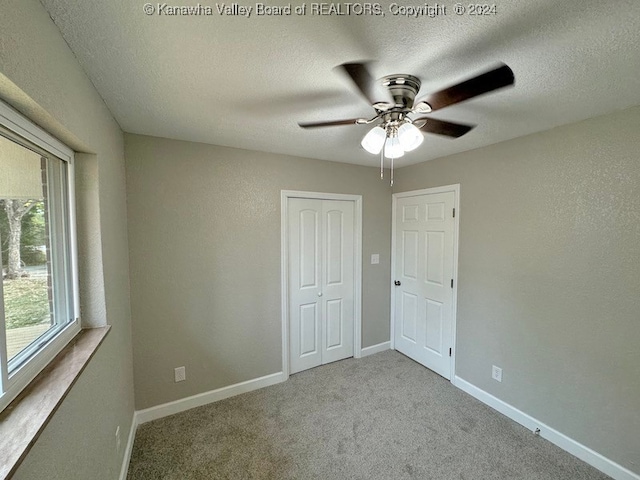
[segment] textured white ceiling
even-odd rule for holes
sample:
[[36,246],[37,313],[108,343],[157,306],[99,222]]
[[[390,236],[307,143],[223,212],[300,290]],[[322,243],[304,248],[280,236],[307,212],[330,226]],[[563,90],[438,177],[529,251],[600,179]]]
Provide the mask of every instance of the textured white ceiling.
[[[502,60],[515,72],[516,85],[433,113],[434,118],[478,124],[477,128],[458,140],[427,134],[422,146],[396,162],[402,166],[486,145],[640,104],[640,2],[636,0],[496,0],[496,14],[487,16],[455,15],[453,0],[438,3],[446,7],[446,16],[409,18],[390,14],[390,2],[380,3],[384,16],[352,15],[311,15],[312,2],[306,2],[306,15],[255,16],[255,3],[246,0],[239,5],[254,7],[250,18],[219,15],[216,4],[205,0],[200,4],[213,7],[213,15],[189,16],[147,15],[143,12],[144,0],[41,0],[120,125],[127,132],[373,166],[378,160],[359,146],[368,126],[348,126],[309,130],[300,129],[296,122],[368,117],[374,111],[345,78],[332,69],[338,64],[351,61],[374,60],[373,74],[378,77],[395,73],[410,73],[422,79],[421,96],[480,73]],[[174,0],[167,5],[198,5],[193,0]],[[423,2],[398,1],[402,6],[424,6]],[[289,2],[262,2],[271,5],[285,5]],[[156,9],[163,3],[149,2]],[[304,3],[294,0],[293,7]]]

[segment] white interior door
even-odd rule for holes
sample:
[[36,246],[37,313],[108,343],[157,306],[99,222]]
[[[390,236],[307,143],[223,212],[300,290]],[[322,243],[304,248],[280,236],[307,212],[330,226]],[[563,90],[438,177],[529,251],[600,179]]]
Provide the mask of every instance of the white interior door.
[[454,212],[455,192],[449,192],[400,197],[396,200],[395,223],[395,272],[394,341],[395,349],[408,356],[446,378],[451,379],[451,349],[453,345],[453,282],[454,252]]
[[350,357],[354,355],[354,316],[355,312],[354,255],[355,236],[354,221],[354,202],[349,201],[288,198],[289,294],[290,330],[289,334],[290,372],[294,373],[323,364]]

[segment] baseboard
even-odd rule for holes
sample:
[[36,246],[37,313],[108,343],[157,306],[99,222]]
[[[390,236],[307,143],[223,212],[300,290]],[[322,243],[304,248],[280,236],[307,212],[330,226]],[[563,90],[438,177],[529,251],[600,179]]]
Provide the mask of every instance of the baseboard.
[[640,480],[640,475],[620,465],[574,440],[492,395],[461,378],[456,376],[452,383],[457,387],[489,406],[527,428],[533,432],[537,429],[541,429],[539,435],[606,474],[617,480]]
[[138,412],[134,412],[128,437],[126,447],[125,445],[124,457],[123,457],[119,480],[126,480],[127,474],[132,452],[133,445],[138,424],[137,413]]
[[161,418],[231,397],[282,382],[286,380],[286,376],[281,372],[250,380],[200,394],[145,409],[136,412],[137,420],[138,425]]
[[382,352],[390,349],[390,341],[388,341],[379,344],[367,347],[361,349],[361,357],[363,357],[374,354]]

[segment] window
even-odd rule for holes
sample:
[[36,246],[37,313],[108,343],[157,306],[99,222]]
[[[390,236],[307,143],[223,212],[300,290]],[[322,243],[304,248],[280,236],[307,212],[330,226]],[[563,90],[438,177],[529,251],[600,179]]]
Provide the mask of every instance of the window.
[[73,151],[27,120],[5,104],[0,103],[0,265],[2,269],[2,281],[0,285],[0,409],[5,408],[80,330],[77,286],[73,183]]

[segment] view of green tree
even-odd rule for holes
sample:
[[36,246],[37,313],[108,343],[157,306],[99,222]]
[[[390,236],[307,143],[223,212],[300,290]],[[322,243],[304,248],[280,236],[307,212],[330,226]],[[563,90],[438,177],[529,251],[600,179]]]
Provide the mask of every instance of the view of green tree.
[[[45,244],[46,238],[44,200],[23,200],[1,199],[0,204],[0,245],[5,273],[10,277],[19,276],[22,263],[29,265],[36,265],[46,263],[46,257],[44,253],[36,248]],[[19,250],[15,250],[15,245],[19,245]]]
[[[6,328],[11,329],[25,327],[40,324],[50,319],[48,290],[46,278],[23,278],[22,265],[43,265],[46,261],[46,254],[39,248],[46,243],[45,213],[44,201],[38,200],[28,200],[0,199],[0,246],[4,271],[3,289],[4,293]],[[14,265],[13,270],[9,268],[10,259],[16,262],[17,257],[20,267],[16,270]],[[18,245],[17,251],[11,252]]]
[[37,201],[34,205],[22,218],[22,233],[21,246],[40,246],[45,245],[46,239],[44,201]]

